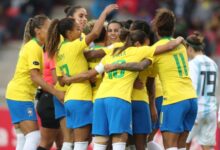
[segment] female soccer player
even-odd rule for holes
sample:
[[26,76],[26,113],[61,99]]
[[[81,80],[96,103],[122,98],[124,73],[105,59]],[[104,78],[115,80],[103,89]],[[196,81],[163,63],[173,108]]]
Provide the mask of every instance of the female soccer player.
[[76,20],[77,24],[78,22],[79,25],[82,32],[87,22],[87,11],[84,7],[80,6],[69,6],[67,7],[66,7],[64,11],[66,15],[66,17],[70,17]]
[[[73,145],[74,138],[72,134],[71,135],[71,130],[66,128],[66,121],[64,104],[61,102],[55,97],[52,99],[54,100],[55,114],[56,119],[59,119],[61,128],[64,138],[63,144],[62,148],[66,150],[72,149]],[[87,22],[87,13],[86,9],[81,6],[67,6],[64,11],[66,15],[66,17],[72,18],[76,20],[79,24],[81,32]],[[56,89],[61,91],[66,92],[67,88],[67,86],[61,87],[58,82],[55,87],[56,87]],[[57,76],[62,76],[62,74],[63,73],[59,72],[59,68],[56,64],[56,72]],[[61,34],[60,46],[65,43],[63,38]],[[84,36],[83,32],[82,34],[82,38]],[[50,33],[54,31],[49,31]]]
[[[94,44],[90,49],[90,51],[94,51],[102,49],[102,48],[105,49],[106,43],[106,30],[104,26],[103,26],[102,30],[98,38],[94,40]],[[102,81],[102,75],[100,75],[96,76],[93,80],[90,80],[92,88],[92,95],[94,101],[95,96]],[[94,59],[89,59],[88,61],[89,65],[89,69],[94,69],[96,65],[98,65],[101,60],[101,58],[92,58]],[[94,26],[95,21],[91,27],[92,29]],[[102,52],[105,53],[105,51]]]
[[120,33],[121,30],[123,26],[120,22],[116,21],[112,21],[108,23],[107,28],[107,45],[110,45],[116,43],[121,42],[119,37]]
[[217,125],[217,105],[216,92],[218,76],[218,67],[216,63],[211,59],[203,54],[204,48],[204,40],[203,42],[204,37],[198,32],[194,32],[194,33],[187,37],[186,41],[188,46],[187,52],[190,59],[189,64],[190,74],[195,90],[196,88],[198,99],[198,114],[193,128],[188,137],[187,141],[188,145],[188,149],[190,149],[190,144],[193,138],[196,138],[198,143],[202,146],[203,150],[207,150],[212,149],[215,144],[215,136]]
[[25,150],[35,150],[39,143],[40,137],[40,133],[38,128],[36,114],[33,101],[37,87],[38,86],[42,87],[43,90],[47,91],[52,94],[57,96],[59,99],[63,99],[63,94],[55,89],[44,81],[41,74],[43,67],[42,57],[43,55],[43,48],[47,34],[47,30],[51,21],[45,16],[43,15],[39,15],[29,19],[27,23],[25,28],[24,39],[24,44],[21,49],[18,60],[15,73],[13,79],[9,82],[6,93],[6,98],[13,124],[15,125],[17,132],[22,132],[25,136],[25,143],[23,138],[18,140],[17,148]]
[[[111,94],[112,95],[108,97],[110,98],[113,97],[116,97],[115,94],[118,96],[119,93],[117,92],[122,91],[124,84],[121,84],[119,81],[121,80],[119,75],[116,74],[118,73],[114,73],[109,75],[111,78],[113,77],[117,79],[113,80],[114,82],[114,86],[110,87],[108,87],[104,93],[109,94]],[[76,75],[73,77],[68,78],[67,83],[71,83],[73,81],[87,79],[94,75],[96,75],[99,67],[96,67],[96,70],[91,70],[87,72],[77,75]],[[107,144],[108,139],[107,137],[112,133],[103,133],[107,136],[106,138],[101,136],[102,137],[98,136],[95,141],[96,141],[94,149],[99,148],[105,149]],[[140,40],[142,44],[145,40],[145,35],[143,32],[139,31],[134,31],[135,33],[134,35],[130,34],[131,37],[132,35],[132,39],[130,40],[133,40],[131,44],[135,45],[138,41],[134,41],[136,40]],[[133,79],[132,76],[135,80],[135,75],[133,76],[128,75],[126,78],[130,77],[131,82],[126,82],[126,83],[130,85],[131,86],[124,86],[127,88],[123,90],[124,92],[120,95],[125,95],[128,99],[131,95],[128,94],[130,88],[133,89],[133,82],[132,84]],[[127,135],[125,132],[124,134],[120,136],[116,136],[113,140],[114,143],[117,142],[117,140],[117,139],[122,140],[125,142],[127,139]],[[138,49],[138,52],[142,52],[141,56],[137,57],[138,58],[142,56],[142,57],[148,54],[150,51],[147,51],[147,47],[143,47],[143,49]],[[132,55],[136,54],[136,47],[130,47],[133,48],[128,51],[132,54],[127,55],[132,58],[136,58],[130,56],[134,56]],[[125,143],[119,143],[119,144],[112,144],[116,147],[118,147],[118,146],[123,149],[123,146],[125,146]],[[111,56],[116,59],[118,58],[113,56],[115,55],[107,55],[106,57]],[[98,91],[98,94],[100,90],[101,90],[103,94],[102,87],[100,87]],[[97,134],[95,130],[95,135],[102,135],[104,134],[102,133]],[[105,78],[104,78],[103,82],[100,84],[102,85],[104,81],[105,83]],[[99,121],[99,124],[104,123],[101,121]],[[122,57],[126,58],[125,54],[124,56],[123,54]],[[129,125],[125,123],[124,125],[127,126],[125,125],[129,126]],[[165,47],[164,49],[170,49],[166,47]],[[106,73],[104,77],[108,76]],[[110,93],[108,93],[108,91],[113,91]],[[116,123],[117,122],[112,122],[112,124]],[[108,82],[112,82],[107,80],[108,78],[106,79]],[[98,122],[97,121],[95,125],[97,125]],[[106,132],[111,132],[107,130],[106,130]],[[116,88],[115,92],[113,89],[115,89]],[[126,101],[130,101],[128,100],[123,100]],[[124,78],[123,81],[125,83]],[[113,133],[113,137],[115,136]],[[131,72],[127,73],[130,74]],[[106,113],[102,114],[105,115],[105,114]],[[128,129],[130,128],[128,127],[127,127]],[[133,52],[134,54],[131,53]],[[120,87],[120,91],[119,89]],[[114,141],[115,140],[116,140],[115,142]]]
[[[163,138],[164,148],[170,150],[185,149],[186,139],[190,130],[191,130],[195,120],[197,113],[197,103],[196,94],[189,76],[188,62],[185,46],[181,45],[172,51],[154,57],[153,67],[155,71],[155,77],[157,73],[160,78],[163,90],[163,104],[161,112],[161,124],[160,129],[162,133]],[[170,41],[172,37],[174,31],[175,21],[175,17],[172,11],[165,9],[159,9],[156,14],[155,18],[153,20],[153,27],[159,39],[159,41],[153,45],[153,47],[164,44]]]
[[[61,20],[54,20],[51,25],[50,28],[52,34],[49,40],[48,45],[49,54],[52,58],[57,53],[57,64],[63,72],[68,75],[74,75],[88,70],[88,65],[86,60],[83,54],[83,51],[100,33],[106,17],[109,13],[118,8],[118,5],[112,4],[107,7],[103,12],[100,17],[97,21],[92,31],[85,38],[81,37],[81,31],[80,27],[77,22],[73,19],[69,18],[65,18]],[[65,96],[65,106],[67,122],[67,127],[73,129],[75,144],[74,149],[79,150],[87,149],[90,132],[91,128],[92,118],[92,96],[90,83],[87,81],[70,85],[67,90]],[[60,39],[60,33],[65,39],[64,41],[57,52]]]

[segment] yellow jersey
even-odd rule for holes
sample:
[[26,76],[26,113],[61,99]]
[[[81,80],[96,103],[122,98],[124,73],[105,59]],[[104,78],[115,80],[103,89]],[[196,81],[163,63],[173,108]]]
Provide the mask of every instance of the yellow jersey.
[[[129,102],[131,102],[131,94],[133,89],[133,85],[135,80],[138,75],[138,72],[127,71],[123,70],[115,70],[104,74],[104,77],[96,95],[96,99],[110,97],[115,97],[120,98]],[[151,50],[151,48],[147,46],[136,48],[138,47],[130,47],[125,50],[120,54],[116,55],[107,55],[102,59],[101,63],[104,65],[108,64],[121,63],[135,62],[139,62],[145,58],[152,60],[152,55],[153,57],[154,50]]]
[[157,77],[155,77],[154,72],[153,65],[150,65],[147,70],[148,70],[148,77],[150,77],[155,78],[155,83],[154,81],[155,85],[155,98],[157,98],[163,96],[162,86],[158,75],[155,76]]
[[[65,92],[67,90],[68,86],[67,85],[63,86],[60,85],[58,81],[57,81],[54,87],[56,88],[54,89],[58,89],[57,90]],[[62,76],[62,70],[61,72],[60,68],[57,63],[57,57],[55,57],[55,66],[56,76],[58,77]],[[60,48],[58,48],[59,50],[62,45],[63,44],[67,41],[64,41],[64,38],[61,34],[60,36],[60,42],[58,47]]]
[[145,70],[140,72],[138,76],[138,77],[141,81],[143,83],[144,87],[143,89],[137,89],[133,88],[131,97],[132,101],[143,101],[147,103],[149,103],[149,97],[147,91],[146,84],[148,75],[148,71],[147,69]]
[[[93,96],[93,101],[95,97],[95,96],[102,81],[102,75],[98,75],[97,74],[95,83],[93,83],[91,84],[92,88]],[[89,69],[94,69],[97,64],[98,66],[99,62],[100,64],[101,58],[94,58],[96,59],[89,60]],[[96,45],[93,45],[95,46],[90,49],[93,50],[98,50],[106,47],[102,46]]]
[[[88,64],[83,52],[87,45],[84,38],[80,38],[73,41],[64,41],[60,48],[56,59],[57,63],[57,67],[59,67],[59,70],[69,76],[72,76],[88,71]],[[73,83],[68,87],[66,91],[64,100],[65,102],[69,100],[82,100],[91,101],[92,99],[92,92],[90,83],[87,79],[86,81],[79,83]],[[58,72],[58,77],[60,74],[58,70]]]
[[[164,99],[163,97],[163,105],[166,105],[171,104],[192,98],[196,98],[196,94],[192,84],[192,82],[189,75],[188,60],[188,59],[185,47],[182,45],[180,45],[173,50],[169,52],[155,56],[154,57],[153,66],[155,77],[158,73],[162,86]],[[165,44],[171,40],[167,38],[163,38],[154,44],[153,47],[154,47]]]
[[43,67],[43,49],[38,43],[36,39],[34,38],[22,46],[21,50],[20,51],[15,73],[14,76],[7,86],[6,94],[6,98],[9,99],[19,101],[33,101],[36,93],[37,87],[37,86],[31,79],[30,71],[33,69],[39,69],[42,73]]
[[157,75],[155,79],[155,98],[157,98],[163,96],[163,92],[161,82],[158,75]]
[[115,43],[114,43],[110,45],[105,48],[103,48],[103,49],[107,56],[108,55],[112,54],[112,53],[115,48],[118,48],[124,46],[124,43],[122,42],[117,42]]

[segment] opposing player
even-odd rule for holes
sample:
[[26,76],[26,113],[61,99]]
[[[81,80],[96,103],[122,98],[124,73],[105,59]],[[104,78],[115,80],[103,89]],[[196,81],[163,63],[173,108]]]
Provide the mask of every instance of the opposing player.
[[195,90],[196,88],[198,99],[198,114],[193,128],[189,135],[187,141],[188,145],[188,149],[190,149],[190,144],[193,138],[196,138],[199,144],[202,146],[203,150],[207,150],[212,149],[215,144],[215,136],[217,124],[217,103],[216,94],[218,75],[218,67],[216,63],[212,59],[208,57],[203,54],[204,48],[204,40],[203,42],[204,37],[199,32],[195,32],[186,38],[188,39],[186,40],[188,48],[187,50],[190,60],[189,62],[190,74]]

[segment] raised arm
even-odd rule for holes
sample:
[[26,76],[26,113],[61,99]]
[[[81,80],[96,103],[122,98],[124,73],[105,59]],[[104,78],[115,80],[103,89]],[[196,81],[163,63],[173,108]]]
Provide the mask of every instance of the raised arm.
[[182,37],[178,37],[175,39],[170,41],[166,44],[165,45],[157,46],[155,51],[154,55],[158,55],[163,53],[168,52],[175,49],[177,46],[183,42],[184,42],[184,38]]
[[118,5],[116,4],[110,4],[112,5],[108,5],[101,14],[99,18],[96,22],[91,32],[87,35],[85,40],[86,40],[87,45],[88,45],[94,40],[98,37],[101,32],[103,25],[107,16],[113,11],[118,9]]
[[152,62],[148,59],[145,59],[140,62],[135,62],[120,64],[111,64],[105,65],[105,71],[108,72],[119,69],[122,70],[137,71],[142,71],[148,67]]

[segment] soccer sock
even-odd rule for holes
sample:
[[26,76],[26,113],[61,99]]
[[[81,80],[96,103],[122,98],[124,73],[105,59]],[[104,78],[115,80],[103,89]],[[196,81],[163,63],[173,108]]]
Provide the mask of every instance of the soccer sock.
[[37,131],[33,131],[29,133],[25,136],[26,139],[23,150],[36,150],[38,145],[40,141],[40,133],[38,129]]
[[148,150],[162,150],[163,148],[157,143],[153,141],[151,141],[147,143],[147,146]]
[[112,146],[113,146],[113,150],[125,150],[126,148],[126,143],[124,142],[116,142],[118,143],[113,143]]
[[171,147],[169,148],[165,149],[167,150],[178,150],[178,148],[176,147]]
[[38,146],[37,150],[47,150],[47,149],[40,146]]
[[93,150],[106,150],[107,146],[108,145],[105,145],[94,143]]
[[23,150],[23,149],[25,142],[25,137],[23,133],[22,133],[20,129],[15,129],[17,141],[16,146],[16,150]]
[[62,146],[62,149],[60,150],[73,150],[73,143],[68,142],[64,142]]
[[88,146],[88,141],[83,141],[85,142],[75,142],[74,145],[74,150],[87,150]]
[[186,148],[180,148],[177,150],[186,150]]

